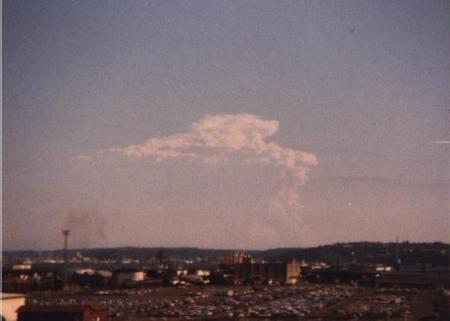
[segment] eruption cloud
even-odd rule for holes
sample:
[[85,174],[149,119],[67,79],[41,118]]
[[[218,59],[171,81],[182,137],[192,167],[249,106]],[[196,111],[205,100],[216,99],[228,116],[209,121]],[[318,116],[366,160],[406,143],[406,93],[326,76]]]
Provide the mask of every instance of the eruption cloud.
[[[179,160],[201,164],[209,168],[215,168],[223,166],[256,166],[270,167],[276,174],[277,178],[276,189],[272,194],[267,206],[268,210],[275,214],[280,225],[297,232],[301,229],[301,225],[299,187],[309,180],[307,174],[311,167],[318,165],[318,160],[314,154],[282,146],[267,140],[279,131],[279,122],[275,120],[265,120],[253,114],[221,114],[219,115],[208,115],[193,123],[186,132],[171,135],[159,138],[151,138],[141,144],[109,148],[97,151],[97,157],[117,155],[131,159],[150,159],[156,162]],[[250,239],[254,234],[256,238],[263,234],[268,236],[287,232],[275,226],[267,226],[263,227],[256,221],[254,226],[250,227]],[[93,157],[81,155],[76,158],[80,161],[88,161]]]
[[267,142],[267,138],[275,134],[279,129],[279,121],[272,120],[268,121],[251,114],[242,114],[234,115],[226,114],[224,115],[206,116],[191,126],[188,132],[176,134],[161,138],[152,138],[139,145],[130,145],[123,148],[115,147],[99,151],[98,154],[113,153],[133,158],[151,157],[158,161],[175,158],[196,159],[202,161],[206,164],[212,165],[231,160],[229,156],[236,156],[245,163],[276,165],[293,175],[301,185],[307,180],[306,174],[310,166],[314,166],[318,164],[316,156],[310,153],[283,147],[275,143]]

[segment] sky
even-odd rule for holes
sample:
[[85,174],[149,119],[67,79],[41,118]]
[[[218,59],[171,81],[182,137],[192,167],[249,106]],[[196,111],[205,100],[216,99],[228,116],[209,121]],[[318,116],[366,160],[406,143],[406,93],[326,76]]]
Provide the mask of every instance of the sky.
[[450,10],[448,1],[349,1],[133,1],[3,0],[2,209],[2,245],[5,250],[62,248],[62,229],[70,228],[69,246],[79,248],[129,246],[196,246],[204,248],[261,249],[288,246],[304,247],[337,242],[409,240],[450,242],[450,183],[449,172],[450,134]]

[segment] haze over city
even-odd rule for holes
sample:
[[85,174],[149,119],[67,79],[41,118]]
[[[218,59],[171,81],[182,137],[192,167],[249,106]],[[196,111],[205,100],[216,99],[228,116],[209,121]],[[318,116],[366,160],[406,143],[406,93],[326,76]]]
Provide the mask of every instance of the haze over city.
[[277,247],[300,247],[348,241],[392,241],[399,240],[449,242],[449,176],[450,26],[448,1],[98,1],[3,1],[3,249],[60,249],[63,229],[71,229],[70,248],[129,246],[196,246],[206,248],[263,249]]

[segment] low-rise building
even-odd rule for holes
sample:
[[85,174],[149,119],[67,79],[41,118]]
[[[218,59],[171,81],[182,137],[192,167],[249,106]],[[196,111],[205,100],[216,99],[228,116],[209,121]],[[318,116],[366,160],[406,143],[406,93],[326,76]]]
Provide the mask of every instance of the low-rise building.
[[18,311],[19,308],[25,304],[25,295],[21,294],[6,293],[2,293],[1,296],[2,301],[1,314],[1,319],[5,321],[17,321]]

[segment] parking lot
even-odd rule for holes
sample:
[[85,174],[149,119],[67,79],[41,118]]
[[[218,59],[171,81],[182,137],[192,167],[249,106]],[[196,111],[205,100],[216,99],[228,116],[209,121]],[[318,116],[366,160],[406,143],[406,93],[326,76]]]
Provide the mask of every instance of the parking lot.
[[332,316],[343,319],[350,318],[370,318],[391,316],[395,317],[410,313],[410,302],[417,293],[413,291],[397,293],[386,290],[377,290],[361,287],[345,285],[319,285],[303,284],[296,286],[248,287],[244,286],[234,287],[217,286],[176,288],[172,287],[161,287],[137,289],[107,290],[99,290],[88,292],[70,294],[61,292],[36,294],[30,297],[28,303],[37,305],[100,304],[109,307],[111,320],[145,320],[182,319],[186,320],[217,319],[293,319],[326,318]]

